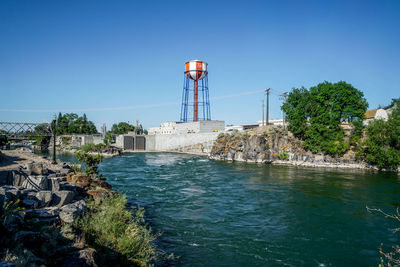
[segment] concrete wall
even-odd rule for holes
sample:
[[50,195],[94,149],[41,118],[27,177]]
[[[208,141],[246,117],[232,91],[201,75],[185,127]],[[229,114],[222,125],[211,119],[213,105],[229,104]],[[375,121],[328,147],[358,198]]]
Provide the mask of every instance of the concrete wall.
[[215,120],[211,121],[201,121],[199,122],[200,126],[200,132],[220,132],[225,130],[225,123],[224,121],[220,121]]
[[[204,133],[186,134],[182,134],[160,135],[146,136],[147,142],[147,149],[145,150],[152,151],[174,151],[181,148],[188,147],[199,144],[210,142],[214,142],[217,138],[220,133],[216,132],[210,133]],[[151,142],[154,148],[152,150],[150,146]],[[154,137],[154,141],[150,139]],[[186,151],[181,151],[184,152]]]

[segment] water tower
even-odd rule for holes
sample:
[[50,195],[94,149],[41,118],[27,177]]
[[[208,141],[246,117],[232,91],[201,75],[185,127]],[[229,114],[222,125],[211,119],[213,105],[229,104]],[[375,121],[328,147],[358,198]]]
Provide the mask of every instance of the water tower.
[[180,121],[183,122],[205,120],[211,120],[210,105],[209,98],[208,81],[207,62],[197,60],[193,60],[185,63],[184,81],[182,99],[181,113],[181,117]]

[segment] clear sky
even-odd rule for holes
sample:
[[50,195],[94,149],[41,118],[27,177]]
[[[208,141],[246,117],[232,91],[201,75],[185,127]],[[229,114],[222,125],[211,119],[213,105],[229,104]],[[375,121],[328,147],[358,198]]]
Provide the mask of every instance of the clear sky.
[[41,122],[50,121],[54,113],[70,111],[86,115],[98,126],[105,122],[109,126],[115,122],[140,120],[145,127],[158,126],[161,122],[179,120],[183,80],[184,62],[193,59],[200,59],[209,63],[209,82],[212,119],[225,120],[227,124],[254,123],[261,118],[262,89],[272,87],[270,118],[281,118],[279,93],[303,86],[307,88],[325,80],[332,82],[344,80],[363,92],[371,108],[389,104],[391,99],[400,96],[400,0],[320,1],[203,1],[106,1],[0,0],[0,121]]

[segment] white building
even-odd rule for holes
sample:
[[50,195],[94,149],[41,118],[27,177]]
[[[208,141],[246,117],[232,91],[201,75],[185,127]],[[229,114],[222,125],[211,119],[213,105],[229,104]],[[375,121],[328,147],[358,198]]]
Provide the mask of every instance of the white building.
[[367,125],[373,120],[381,119],[382,120],[387,121],[389,116],[388,112],[384,109],[375,109],[371,110],[367,110],[365,113],[365,119],[363,122],[364,126]]
[[[283,126],[283,119],[271,119],[273,120],[269,120],[269,125],[282,126]],[[258,124],[260,127],[263,126],[262,123],[262,121],[258,121]],[[264,124],[266,124],[266,121],[264,121]],[[286,125],[288,124],[286,123],[285,123]]]
[[152,127],[148,129],[148,134],[151,135],[180,134],[204,133],[209,132],[220,132],[225,130],[225,122],[223,121],[209,120],[211,121],[203,120],[205,121],[189,122],[167,122],[163,123],[158,127]]

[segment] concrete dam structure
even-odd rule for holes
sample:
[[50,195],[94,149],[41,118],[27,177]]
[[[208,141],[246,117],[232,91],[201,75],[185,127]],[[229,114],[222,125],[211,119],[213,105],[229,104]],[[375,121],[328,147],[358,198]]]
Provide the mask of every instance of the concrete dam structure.
[[225,121],[213,121],[184,122],[167,122],[163,123],[158,127],[149,128],[149,135],[136,135],[132,132],[125,135],[119,135],[116,139],[116,146],[128,151],[145,151],[154,152],[159,151],[192,153],[197,154],[206,154],[210,153],[212,147],[219,134],[225,130]]

